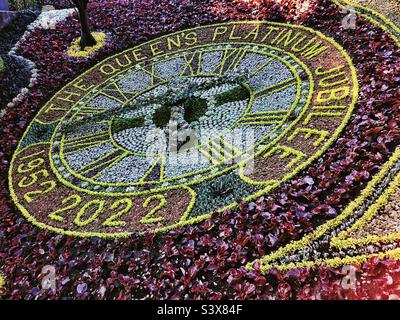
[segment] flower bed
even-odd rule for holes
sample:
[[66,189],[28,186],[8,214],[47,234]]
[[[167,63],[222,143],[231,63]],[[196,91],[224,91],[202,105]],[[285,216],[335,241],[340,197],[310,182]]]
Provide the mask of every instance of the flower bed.
[[383,14],[388,17],[393,21],[400,25],[400,4],[399,2],[395,0],[383,1],[361,0],[353,0],[352,2],[375,10]]
[[[384,164],[390,159],[399,143],[399,85],[400,51],[393,38],[369,17],[358,16],[355,30],[343,30],[340,22],[343,17],[339,7],[330,1],[315,1],[303,12],[268,1],[262,6],[229,1],[189,2],[168,8],[173,4],[161,1],[155,3],[139,2],[131,4],[92,6],[91,17],[93,29],[110,35],[111,41],[102,49],[85,60],[72,59],[66,55],[66,50],[78,35],[76,18],[59,22],[55,30],[35,29],[19,46],[17,52],[35,63],[38,70],[38,82],[25,97],[4,115],[1,124],[2,134],[2,175],[6,175],[12,155],[28,124],[33,117],[54,94],[78,75],[114,52],[118,52],[160,35],[191,26],[235,20],[256,19],[293,23],[318,30],[344,48],[349,55],[356,70],[359,84],[359,98],[346,128],[318,160],[286,182],[282,183],[263,197],[248,203],[240,202],[239,208],[212,215],[204,222],[178,228],[162,234],[141,236],[135,233],[126,238],[111,241],[98,238],[79,239],[39,229],[23,218],[13,205],[5,184],[2,188],[0,229],[3,235],[0,239],[0,264],[6,280],[6,298],[62,297],[87,298],[233,298],[299,298],[395,298],[397,287],[386,281],[388,274],[395,282],[399,274],[399,262],[388,260],[380,262],[374,258],[356,270],[358,282],[371,280],[374,285],[347,291],[341,286],[342,270],[323,267],[299,268],[287,271],[270,270],[266,263],[251,265],[255,270],[245,269],[246,264],[264,256],[268,263],[270,253],[284,247],[291,241],[301,239],[329,221],[336,221],[368,185],[375,181],[373,177],[386,168]],[[43,290],[37,280],[43,265],[55,265],[57,272],[57,291]],[[172,9],[169,15],[159,16],[160,8]],[[398,243],[392,240],[390,250],[395,249]],[[332,254],[336,259],[335,252],[323,251],[319,254]],[[345,256],[359,256],[357,251]],[[320,280],[315,285],[315,276]],[[306,78],[298,77],[305,83]]]
[[36,19],[38,13],[30,12],[19,12],[7,26],[0,31],[0,36],[2,40],[0,43],[0,55],[3,61],[3,68],[0,78],[0,109],[4,109],[7,103],[8,103],[19,94],[22,89],[27,87],[30,83],[31,69],[30,65],[23,58],[15,56],[12,50],[25,31],[28,25]]
[[36,19],[37,13],[29,11],[22,11],[17,13],[11,22],[5,27],[1,31],[1,43],[0,52],[2,55],[7,54],[18,41],[24,33],[28,25]]

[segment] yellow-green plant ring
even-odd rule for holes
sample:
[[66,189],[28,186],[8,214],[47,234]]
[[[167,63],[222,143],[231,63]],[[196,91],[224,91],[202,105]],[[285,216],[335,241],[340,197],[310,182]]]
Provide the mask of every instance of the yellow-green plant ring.
[[[210,217],[211,213],[234,208],[238,197],[251,201],[277,187],[311,164],[334,142],[349,120],[358,97],[358,83],[355,69],[349,56],[335,41],[319,32],[302,26],[258,21],[226,23],[189,29],[163,36],[107,58],[62,88],[39,112],[26,131],[13,157],[9,173],[9,186],[14,201],[27,219],[39,227],[74,236],[124,237],[136,232],[159,232],[198,222]],[[177,152],[150,150],[156,143],[145,143],[150,128],[166,133],[165,124],[159,124],[159,118],[165,116],[171,122],[172,112],[160,105],[136,105],[149,96],[158,97],[170,87],[178,92],[177,84],[194,86],[196,109],[204,108],[204,112],[193,118],[197,111],[183,104],[185,120],[197,135],[199,142]],[[197,92],[197,85],[231,77],[238,70],[245,70],[249,80],[240,84],[227,83]],[[231,137],[238,132],[253,133],[254,137],[250,144]],[[200,158],[199,163],[183,165],[179,161],[188,156]],[[121,109],[123,114],[114,112]]]

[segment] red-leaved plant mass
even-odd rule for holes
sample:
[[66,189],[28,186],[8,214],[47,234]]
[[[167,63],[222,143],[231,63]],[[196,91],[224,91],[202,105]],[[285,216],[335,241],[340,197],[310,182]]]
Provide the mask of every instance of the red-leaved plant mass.
[[[256,262],[252,271],[245,268],[246,264],[312,232],[316,227],[337,216],[355,198],[393,153],[400,140],[400,50],[388,34],[361,16],[357,16],[355,30],[343,30],[340,23],[343,16],[340,8],[329,0],[312,0],[302,7],[302,1],[175,0],[93,1],[89,6],[89,22],[92,30],[106,33],[109,39],[104,47],[86,59],[74,59],[65,55],[70,43],[79,36],[79,21],[76,14],[57,24],[55,29],[35,29],[19,45],[17,54],[34,62],[38,71],[38,80],[27,95],[12,108],[7,110],[0,120],[0,171],[2,176],[0,190],[0,266],[6,280],[4,298],[15,299],[71,298],[80,299],[101,298],[122,299],[395,299],[400,297],[400,262],[395,260],[381,260],[374,258],[368,263],[356,267],[357,289],[344,290],[341,284],[343,273],[341,269],[325,267],[299,268],[284,272],[272,269],[266,274],[261,272]],[[18,212],[9,195],[7,174],[12,155],[28,124],[42,106],[64,85],[105,57],[166,33],[194,26],[235,20],[263,20],[299,24],[319,30],[345,48],[355,65],[360,86],[359,98],[350,121],[337,141],[311,166],[267,195],[249,203],[241,202],[237,209],[214,215],[201,223],[158,234],[137,235],[115,240],[95,238],[77,238],[53,233],[33,226]],[[43,265],[54,265],[57,271],[56,290],[43,290],[40,285]],[[0,109],[5,109],[8,102],[2,99]]]

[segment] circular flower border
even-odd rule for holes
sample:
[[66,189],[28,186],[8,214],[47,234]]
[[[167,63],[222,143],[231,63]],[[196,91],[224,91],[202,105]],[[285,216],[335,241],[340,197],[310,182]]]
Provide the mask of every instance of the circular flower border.
[[[159,238],[149,237],[142,241],[134,237],[127,242],[109,242],[102,240],[75,240],[68,237],[55,236],[31,228],[23,221],[8,214],[2,221],[2,228],[10,236],[24,230],[24,243],[29,245],[29,252],[36,252],[35,263],[30,259],[23,261],[24,268],[16,268],[18,258],[26,249],[14,255],[11,243],[3,237],[3,247],[8,253],[1,253],[4,274],[13,274],[12,280],[8,284],[12,298],[25,297],[41,297],[74,296],[80,298],[96,297],[121,298],[156,298],[181,297],[192,298],[201,297],[218,299],[224,297],[267,299],[277,297],[281,299],[323,297],[389,297],[389,294],[376,293],[365,287],[359,290],[338,293],[337,280],[341,273],[324,268],[305,270],[301,269],[285,274],[271,270],[266,276],[256,271],[250,272],[241,268],[245,263],[309,232],[322,222],[335,216],[351,199],[350,194],[366,184],[388,158],[399,141],[398,132],[389,125],[389,119],[397,119],[399,103],[395,100],[398,81],[395,77],[399,53],[391,38],[377,27],[358,16],[357,37],[341,30],[339,25],[342,15],[339,8],[327,0],[312,4],[313,13],[295,19],[299,22],[326,30],[351,53],[359,71],[361,92],[355,115],[343,135],[321,160],[292,182],[284,185],[269,197],[250,204],[242,204],[238,213],[226,212],[216,226],[212,218],[199,227],[188,227],[183,230],[170,233]],[[230,17],[245,18],[281,19],[287,13],[286,9],[279,10],[279,5],[271,2],[257,10],[250,4],[229,4],[225,7],[219,5],[206,10],[202,7],[190,8],[189,13],[195,11],[203,24],[207,19],[224,20]],[[8,165],[4,153],[9,157],[25,125],[24,120],[30,120],[35,109],[29,106],[39,106],[50,94],[44,94],[36,85],[29,97],[30,104],[23,101],[7,114],[5,120],[9,122],[3,130],[7,137],[3,152],[3,165]],[[57,269],[67,268],[69,272],[62,271],[57,279],[59,292],[46,292],[34,286],[35,277],[40,275],[40,268],[37,264],[38,258],[43,255],[51,260],[57,257]],[[358,274],[364,272],[366,277],[371,277],[383,269],[394,277],[399,267],[398,262],[388,261],[380,262],[375,259],[359,269]],[[43,87],[57,83],[43,64],[38,64],[39,78]],[[68,65],[70,69],[64,79],[71,78],[84,64]],[[88,252],[97,259],[90,259],[91,264],[85,271],[91,279],[77,269],[88,263]],[[124,256],[133,274],[128,274],[120,267],[124,264],[117,256]],[[189,15],[180,14],[181,23],[199,21]],[[20,50],[33,59],[35,55],[26,43]],[[371,49],[377,55],[368,55],[369,48],[361,48],[364,39],[371,44]],[[95,57],[116,49],[118,45],[111,43],[109,47]],[[374,79],[368,75],[369,70],[378,70],[380,75]],[[72,244],[81,251],[62,252]],[[9,209],[10,204],[6,194],[1,205]],[[96,22],[106,27],[110,23],[99,17]],[[197,245],[207,246],[207,252],[198,251]],[[315,277],[321,280],[313,288],[310,284]],[[21,119],[17,127],[12,125],[14,117]],[[341,188],[334,188],[331,179],[336,179]],[[186,266],[184,276],[176,265]],[[154,9],[147,8],[143,20]],[[286,15],[287,22],[293,22],[291,15]],[[353,182],[350,186],[345,180],[345,176]],[[123,289],[112,284],[116,282],[123,285]],[[137,280],[145,274],[146,281]],[[133,256],[131,248],[136,248],[137,252]],[[272,16],[275,11],[284,14]],[[333,168],[327,176],[327,167]],[[92,288],[96,291],[90,294],[88,288]],[[289,211],[300,212],[292,216]],[[112,10],[105,5],[102,10]],[[141,41],[140,33],[135,41]],[[328,196],[336,191],[336,197]],[[314,205],[309,208],[310,201],[314,201]],[[214,11],[213,17],[206,14]],[[57,35],[47,34],[51,38]],[[273,230],[280,230],[278,235]],[[160,6],[168,4],[160,2]],[[123,31],[120,37],[124,39]]]

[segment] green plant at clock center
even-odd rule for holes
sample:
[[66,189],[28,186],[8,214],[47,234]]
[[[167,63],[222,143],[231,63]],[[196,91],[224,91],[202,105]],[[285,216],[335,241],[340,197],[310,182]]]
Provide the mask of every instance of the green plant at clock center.
[[[204,119],[213,117],[213,111],[228,103],[247,100],[250,99],[250,91],[242,84],[248,79],[248,73],[244,70],[236,70],[226,75],[219,77],[213,77],[183,78],[162,85],[138,97],[116,112],[113,112],[112,128],[111,131],[114,134],[137,128],[160,129],[166,134],[169,141],[168,152],[179,151],[184,144],[190,140],[187,136],[182,139],[178,138],[181,136],[187,135],[189,130],[194,131],[198,122]],[[218,94],[218,87],[224,86],[228,89]],[[100,117],[108,118],[110,114],[105,112]],[[143,135],[141,139],[147,139]],[[100,119],[97,115],[96,120]],[[176,140],[177,144],[173,141]]]

